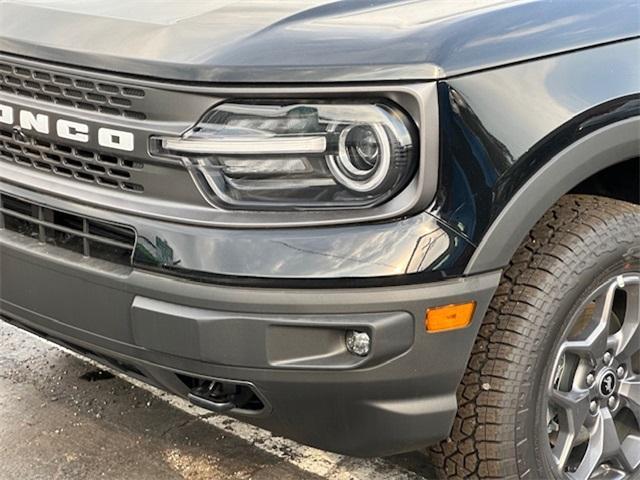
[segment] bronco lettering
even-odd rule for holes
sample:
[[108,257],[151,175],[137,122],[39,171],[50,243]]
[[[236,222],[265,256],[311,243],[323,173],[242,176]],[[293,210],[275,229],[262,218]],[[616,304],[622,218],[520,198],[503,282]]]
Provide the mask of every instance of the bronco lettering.
[[[35,113],[21,108],[16,114],[14,107],[8,105],[0,104],[0,124],[10,125],[14,126],[18,119],[19,127],[25,130],[32,130],[44,134],[49,134],[52,130],[50,125],[51,121],[49,115],[42,113]],[[99,145],[108,148],[126,151],[134,151],[134,137],[133,133],[110,128],[98,127],[96,138]],[[88,142],[91,135],[89,125],[79,122],[62,119],[58,119],[55,123],[55,132],[58,137],[65,139],[84,143]]]

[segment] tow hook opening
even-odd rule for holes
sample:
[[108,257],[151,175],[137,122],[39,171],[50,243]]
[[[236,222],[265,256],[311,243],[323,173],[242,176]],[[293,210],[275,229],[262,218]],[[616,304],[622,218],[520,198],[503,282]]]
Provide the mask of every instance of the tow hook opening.
[[188,399],[194,404],[203,408],[219,413],[224,413],[232,410],[237,413],[256,414],[264,411],[265,407],[264,403],[250,385],[216,380],[212,380],[178,375],[181,381],[189,388]]

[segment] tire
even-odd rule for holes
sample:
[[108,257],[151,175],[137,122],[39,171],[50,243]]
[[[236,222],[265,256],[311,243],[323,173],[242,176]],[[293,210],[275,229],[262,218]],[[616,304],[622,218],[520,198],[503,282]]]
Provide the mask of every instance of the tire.
[[[567,333],[569,320],[585,305],[586,297],[598,284],[625,272],[640,272],[640,206],[603,197],[580,195],[567,195],[559,200],[533,228],[508,265],[482,324],[464,376],[457,393],[459,409],[449,438],[430,448],[429,455],[442,479],[542,479],[563,478],[568,475],[561,467],[555,468],[546,453],[550,448],[548,405],[545,400],[555,368],[552,364]],[[627,476],[640,478],[640,468]],[[640,354],[633,357],[639,370]]]

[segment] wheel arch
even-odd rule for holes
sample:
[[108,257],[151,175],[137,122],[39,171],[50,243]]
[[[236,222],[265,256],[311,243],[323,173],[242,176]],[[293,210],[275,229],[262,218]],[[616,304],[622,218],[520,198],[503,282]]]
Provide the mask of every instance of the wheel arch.
[[543,215],[559,198],[568,193],[594,175],[612,166],[637,157],[640,151],[640,116],[635,116],[603,127],[579,139],[555,155],[538,170],[513,196],[490,226],[475,251],[465,270],[465,274],[469,275],[504,267],[510,260],[525,237]]

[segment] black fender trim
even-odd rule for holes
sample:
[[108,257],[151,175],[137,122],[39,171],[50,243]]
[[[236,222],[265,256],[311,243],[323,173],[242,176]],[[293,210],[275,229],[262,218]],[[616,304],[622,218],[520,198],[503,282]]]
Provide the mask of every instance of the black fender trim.
[[640,117],[633,117],[604,127],[580,139],[556,155],[531,177],[516,193],[491,225],[475,251],[465,270],[465,274],[469,275],[504,267],[512,257],[524,238],[546,211],[563,195],[592,175],[610,166],[640,154]]

